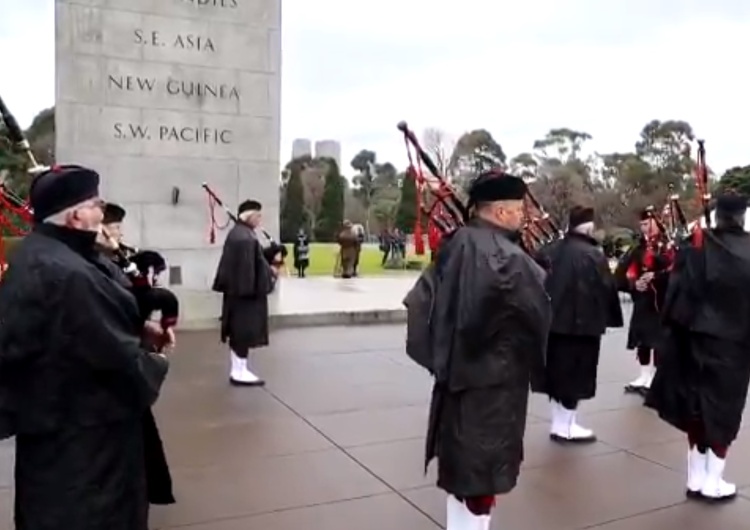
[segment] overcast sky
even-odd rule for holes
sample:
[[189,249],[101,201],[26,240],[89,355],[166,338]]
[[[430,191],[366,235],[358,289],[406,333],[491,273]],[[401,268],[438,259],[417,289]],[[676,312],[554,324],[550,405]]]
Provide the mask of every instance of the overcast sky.
[[[642,126],[652,118],[688,120],[707,143],[709,164],[717,171],[750,162],[750,109],[744,61],[750,48],[750,2],[743,0],[606,0],[388,0],[368,1],[336,0],[283,0],[282,161],[289,158],[293,138],[336,139],[342,141],[344,166],[360,148],[374,149],[381,160],[404,163],[403,147],[394,125],[404,118],[417,130],[434,125],[454,136],[473,128],[488,128],[510,155],[529,149],[533,141],[555,126],[587,131],[595,138],[592,147],[599,152],[630,150]],[[25,126],[40,109],[54,104],[54,0],[0,0],[0,92]]]

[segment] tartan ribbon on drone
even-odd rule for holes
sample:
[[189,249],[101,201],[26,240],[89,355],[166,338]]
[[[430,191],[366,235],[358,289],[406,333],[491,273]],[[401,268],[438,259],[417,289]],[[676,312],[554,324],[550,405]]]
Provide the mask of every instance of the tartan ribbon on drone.
[[[414,178],[417,190],[417,220],[414,231],[417,254],[423,246],[421,227],[421,216],[426,214],[434,241],[435,232],[439,231],[441,238],[452,233],[469,221],[470,214],[469,207],[465,204],[456,190],[439,170],[429,155],[421,146],[414,133],[405,122],[401,122],[396,126],[403,134],[409,162],[407,178]],[[532,253],[544,245],[561,237],[561,231],[529,189],[524,201],[525,220],[521,231],[523,244],[526,251]],[[429,209],[423,205],[423,191],[429,192],[433,199]],[[494,170],[500,176],[507,174],[502,168]],[[430,173],[429,177],[425,174],[424,167]]]

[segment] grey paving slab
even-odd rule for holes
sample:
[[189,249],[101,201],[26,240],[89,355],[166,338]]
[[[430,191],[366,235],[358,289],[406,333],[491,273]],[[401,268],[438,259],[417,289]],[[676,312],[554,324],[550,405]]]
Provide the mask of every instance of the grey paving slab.
[[[178,504],[152,510],[152,529],[191,528],[196,530],[397,529],[432,530],[444,524],[444,495],[434,487],[434,469],[425,477],[422,472],[422,449],[430,381],[425,373],[405,360],[403,352],[404,328],[400,325],[313,328],[274,331],[271,347],[254,354],[255,367],[269,383],[264,389],[232,388],[227,383],[227,353],[213,332],[183,332],[173,359],[173,367],[156,410],[173,470]],[[688,530],[747,528],[750,491],[732,505],[708,507],[685,502],[683,491],[685,443],[680,434],[658,422],[637,397],[622,394],[622,386],[638,372],[633,353],[624,349],[625,331],[616,331],[605,336],[600,372],[599,396],[583,407],[583,422],[596,429],[600,442],[587,447],[562,448],[548,442],[547,403],[541,396],[532,397],[526,443],[526,459],[518,489],[499,500],[492,530],[577,530],[587,528],[610,530],[679,528]],[[11,529],[13,443],[0,443],[0,530]],[[744,429],[730,457],[728,477],[747,489],[750,483],[749,431]]]

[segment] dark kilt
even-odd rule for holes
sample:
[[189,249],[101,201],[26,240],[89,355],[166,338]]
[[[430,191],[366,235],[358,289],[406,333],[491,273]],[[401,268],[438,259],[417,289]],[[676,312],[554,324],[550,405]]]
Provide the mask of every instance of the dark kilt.
[[662,420],[686,433],[697,421],[703,426],[708,443],[727,446],[736,439],[741,424],[750,382],[750,357],[746,346],[707,335],[691,333],[683,328],[669,327],[659,351],[659,366],[644,405],[656,410]]
[[662,339],[662,328],[661,317],[656,304],[653,298],[642,296],[633,297],[633,309],[628,331],[627,345],[627,349],[632,350],[641,347],[649,349],[654,349],[658,347]]
[[143,426],[140,418],[87,427],[67,427],[63,430],[40,434],[18,434],[16,440],[15,492],[15,529],[20,530],[148,530],[148,517],[149,507],[145,466]]
[[528,386],[509,388],[498,386],[454,392],[446,392],[436,385],[433,394],[428,435],[428,459],[431,452],[430,444],[434,441],[438,463],[438,487],[458,497],[487,496],[507,493],[515,487],[523,458],[523,446],[528,400]]
[[600,353],[601,337],[564,335],[553,333],[548,338],[546,373],[547,392],[550,398],[557,400],[584,400],[593,398],[596,394],[597,382],[597,373]]

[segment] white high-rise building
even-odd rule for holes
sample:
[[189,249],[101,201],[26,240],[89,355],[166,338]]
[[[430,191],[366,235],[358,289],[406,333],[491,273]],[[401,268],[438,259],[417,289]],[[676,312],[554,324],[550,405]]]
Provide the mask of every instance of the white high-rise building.
[[341,167],[341,146],[340,142],[333,140],[323,140],[315,142],[315,156],[318,158],[325,157],[334,159],[339,167]]
[[304,156],[312,156],[312,144],[311,140],[307,139],[294,139],[292,146],[292,159],[298,158]]

